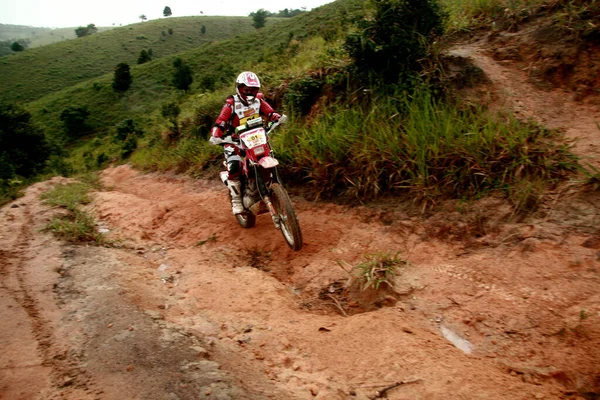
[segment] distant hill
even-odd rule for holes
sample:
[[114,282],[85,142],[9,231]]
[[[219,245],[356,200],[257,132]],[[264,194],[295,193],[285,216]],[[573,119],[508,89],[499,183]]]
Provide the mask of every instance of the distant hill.
[[[219,17],[196,16],[155,20],[116,28],[89,36],[60,42],[27,50],[0,58],[0,100],[26,103],[49,94],[102,75],[112,72],[117,64],[123,62],[136,66],[141,50],[152,50],[154,60],[169,55],[200,47],[209,43],[223,40],[242,34],[254,32],[255,28],[251,24],[252,20],[248,17]],[[271,25],[277,19],[270,19]]]
[[[236,35],[228,39],[200,46],[165,56],[152,62],[140,65],[131,64],[132,86],[124,95],[115,92],[111,86],[114,66],[113,62],[108,73],[86,81],[48,93],[38,99],[28,102],[27,107],[40,125],[44,126],[47,133],[59,133],[62,127],[59,117],[62,110],[73,105],[86,107],[90,112],[89,123],[100,130],[107,130],[127,117],[143,120],[144,128],[153,125],[150,120],[165,102],[176,99],[183,111],[192,113],[206,99],[212,99],[211,90],[204,89],[203,80],[208,79],[214,82],[215,89],[231,88],[238,72],[250,68],[259,74],[266,90],[271,82],[279,82],[282,76],[290,74],[303,74],[325,49],[324,36],[334,38],[340,31],[341,22],[352,18],[363,10],[361,0],[343,0],[326,5],[292,18],[269,18],[266,27],[260,30],[250,27],[248,33]],[[178,56],[193,70],[194,82],[188,94],[184,97],[171,83],[173,72],[173,59]],[[221,17],[223,21],[236,22],[250,25],[251,18],[233,18]],[[122,27],[96,36],[103,42]],[[313,37],[321,41],[315,44],[316,48],[307,47],[304,51],[305,56],[299,57],[304,46],[310,44]],[[217,94],[213,106],[220,107],[226,94]],[[207,34],[211,28],[207,23],[214,17],[188,17],[206,22]],[[28,92],[35,89],[24,80],[19,87],[28,87]],[[0,76],[4,66],[0,58]],[[77,74],[76,70],[70,69],[69,74]],[[218,114],[218,108],[208,114]],[[41,73],[48,73],[39,66]]]
[[[0,24],[0,41],[15,41],[19,39],[24,39],[28,41],[28,48],[33,48],[59,42],[64,40],[75,39],[76,37],[75,31],[76,27],[62,28],[32,27],[33,26]],[[98,33],[112,29],[115,27],[98,27]]]

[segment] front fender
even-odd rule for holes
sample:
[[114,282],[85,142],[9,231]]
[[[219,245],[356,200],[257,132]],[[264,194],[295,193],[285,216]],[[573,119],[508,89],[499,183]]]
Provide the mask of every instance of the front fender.
[[274,167],[278,165],[279,163],[275,158],[268,156],[261,158],[258,162],[260,166],[266,169],[269,169]]

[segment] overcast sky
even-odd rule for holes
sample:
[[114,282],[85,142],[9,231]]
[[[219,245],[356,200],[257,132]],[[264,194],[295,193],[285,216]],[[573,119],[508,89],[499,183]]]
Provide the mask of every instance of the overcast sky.
[[219,0],[205,1],[183,0],[26,0],[0,0],[0,23],[18,25],[25,25],[37,27],[72,27],[85,26],[92,23],[98,26],[114,26],[125,25],[142,21],[138,17],[143,14],[150,20],[159,18],[163,18],[163,11],[166,5],[171,8],[173,17],[187,16],[208,15],[231,15],[246,16],[252,12],[262,8],[274,12],[287,8],[292,9],[300,9],[304,7],[309,10],[334,0]]

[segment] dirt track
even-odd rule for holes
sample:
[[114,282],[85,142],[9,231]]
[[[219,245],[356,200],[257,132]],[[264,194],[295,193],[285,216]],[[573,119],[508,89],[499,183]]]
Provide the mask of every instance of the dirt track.
[[[102,172],[104,190],[96,192],[89,210],[117,245],[103,248],[63,244],[40,230],[57,211],[40,204],[39,194],[66,179],[58,178],[29,187],[26,196],[0,209],[0,314],[4,321],[0,333],[0,399],[369,399],[385,388],[389,399],[518,399],[597,398],[600,387],[600,193],[556,192],[535,219],[517,223],[502,199],[489,199],[473,204],[452,203],[427,219],[398,208],[347,208],[295,199],[306,243],[301,253],[289,250],[266,216],[260,217],[255,228],[247,231],[237,227],[230,213],[224,188],[218,183],[137,172],[125,165]],[[376,296],[365,293],[353,299],[338,296],[349,276],[338,264],[357,265],[368,252],[401,252],[400,257],[410,263],[401,268],[395,280],[395,290]],[[474,49],[470,50],[477,61],[497,64]],[[592,144],[600,142],[592,129],[588,132]]]

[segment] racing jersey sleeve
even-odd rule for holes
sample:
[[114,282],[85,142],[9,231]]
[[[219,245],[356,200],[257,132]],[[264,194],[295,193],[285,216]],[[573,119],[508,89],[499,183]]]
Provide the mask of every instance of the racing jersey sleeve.
[[234,102],[233,98],[228,98],[221,111],[215,123],[215,125],[221,127],[222,130],[225,130],[226,125],[228,121],[232,118]]

